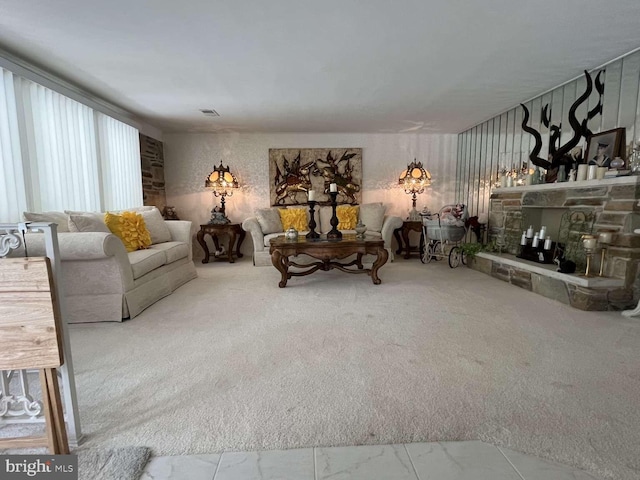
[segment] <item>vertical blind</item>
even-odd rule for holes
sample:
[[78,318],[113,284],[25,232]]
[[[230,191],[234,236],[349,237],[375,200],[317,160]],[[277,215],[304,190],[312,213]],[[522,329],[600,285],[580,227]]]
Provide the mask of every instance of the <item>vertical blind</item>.
[[0,222],[15,222],[21,219],[23,211],[79,210],[100,211],[133,207],[142,205],[142,188],[138,133],[136,129],[36,83],[0,68],[3,80],[0,92]]
[[20,212],[27,208],[27,202],[22,162],[22,157],[18,127],[18,120],[14,87],[12,73],[0,69],[1,80],[0,85],[0,222],[7,222],[16,220],[15,213]]
[[142,188],[131,188],[131,184],[142,186],[142,178],[140,162],[140,150],[138,130],[100,112],[96,112],[96,116],[102,184],[102,204],[104,210],[114,210],[123,209],[133,206],[142,205],[143,200]]

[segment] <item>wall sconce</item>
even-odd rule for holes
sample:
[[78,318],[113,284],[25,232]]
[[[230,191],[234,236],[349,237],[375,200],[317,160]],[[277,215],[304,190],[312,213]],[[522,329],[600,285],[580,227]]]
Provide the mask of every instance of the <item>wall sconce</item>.
[[414,161],[408,165],[407,169],[400,174],[399,180],[399,184],[403,186],[406,194],[412,194],[412,210],[410,211],[408,219],[412,221],[421,221],[420,215],[416,209],[417,194],[423,193],[426,187],[431,185],[431,175],[423,166],[421,162],[417,162],[414,158]]
[[225,197],[232,196],[235,189],[240,188],[236,177],[230,171],[229,167],[224,167],[221,161],[219,166],[215,168],[208,176],[205,182],[205,187],[212,190],[215,197],[221,197],[221,207],[214,207],[211,212],[212,215],[209,223],[214,224],[225,224],[230,222],[225,213]]

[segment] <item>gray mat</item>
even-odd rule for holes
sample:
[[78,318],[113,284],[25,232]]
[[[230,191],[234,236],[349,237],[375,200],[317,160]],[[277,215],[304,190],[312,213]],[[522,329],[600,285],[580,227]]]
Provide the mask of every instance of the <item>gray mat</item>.
[[78,460],[79,480],[138,480],[142,474],[151,453],[151,449],[146,447],[126,447],[122,448],[96,448],[80,449],[74,452],[78,454]]

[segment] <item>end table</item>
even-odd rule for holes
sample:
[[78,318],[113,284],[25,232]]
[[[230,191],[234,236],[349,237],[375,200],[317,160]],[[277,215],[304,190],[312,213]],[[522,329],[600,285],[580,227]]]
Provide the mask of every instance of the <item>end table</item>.
[[[400,254],[403,250],[405,251],[404,258],[409,260],[411,253],[416,253],[420,254],[422,252],[424,244],[423,225],[422,221],[418,220],[419,221],[403,220],[403,226],[394,230],[393,234],[398,244],[398,248],[395,254]],[[410,246],[409,233],[411,231],[420,232],[420,241],[419,246]],[[403,236],[401,240],[400,234]],[[402,245],[404,240],[404,246]]]
[[233,254],[234,245],[237,237],[238,239],[236,246],[236,256],[240,259],[243,255],[240,251],[241,245],[247,233],[242,229],[240,224],[232,224],[208,224],[200,225],[200,229],[197,235],[197,239],[204,251],[205,257],[201,262],[205,264],[209,262],[210,253],[205,240],[205,235],[210,235],[218,252],[220,249],[218,235],[227,235],[229,239],[227,250],[227,258],[230,264],[235,262]]

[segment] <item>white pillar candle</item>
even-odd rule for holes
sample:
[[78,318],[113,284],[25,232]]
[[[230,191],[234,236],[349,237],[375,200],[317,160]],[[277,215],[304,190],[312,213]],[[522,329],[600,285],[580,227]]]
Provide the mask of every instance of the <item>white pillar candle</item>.
[[526,237],[528,238],[532,238],[534,235],[533,229],[532,225],[530,225],[526,232]]
[[330,192],[337,192],[337,184],[335,183],[331,183],[330,186]]
[[547,237],[544,244],[544,250],[550,250],[552,245],[552,241],[551,237]]
[[311,201],[315,201],[315,191],[313,190],[309,190],[308,193],[308,200]]
[[599,240],[601,243],[608,244],[612,243],[612,232],[599,232]]
[[525,245],[527,244],[527,240],[526,233],[524,230],[523,233],[521,237],[520,245],[524,246]]
[[597,245],[597,239],[595,238],[585,238],[583,241],[583,245],[585,249],[595,249]]
[[589,167],[585,164],[579,164],[578,167],[577,172],[576,181],[582,181],[586,180],[587,176],[587,167]]
[[587,180],[595,180],[597,175],[597,165],[589,165],[588,167]]
[[533,248],[537,248],[539,243],[539,238],[537,233],[533,238],[532,245]]
[[508,177],[507,175],[506,186],[507,187],[513,187],[513,177],[509,175]]
[[540,240],[544,240],[546,236],[546,226],[542,226],[540,231],[539,234],[539,238]]

